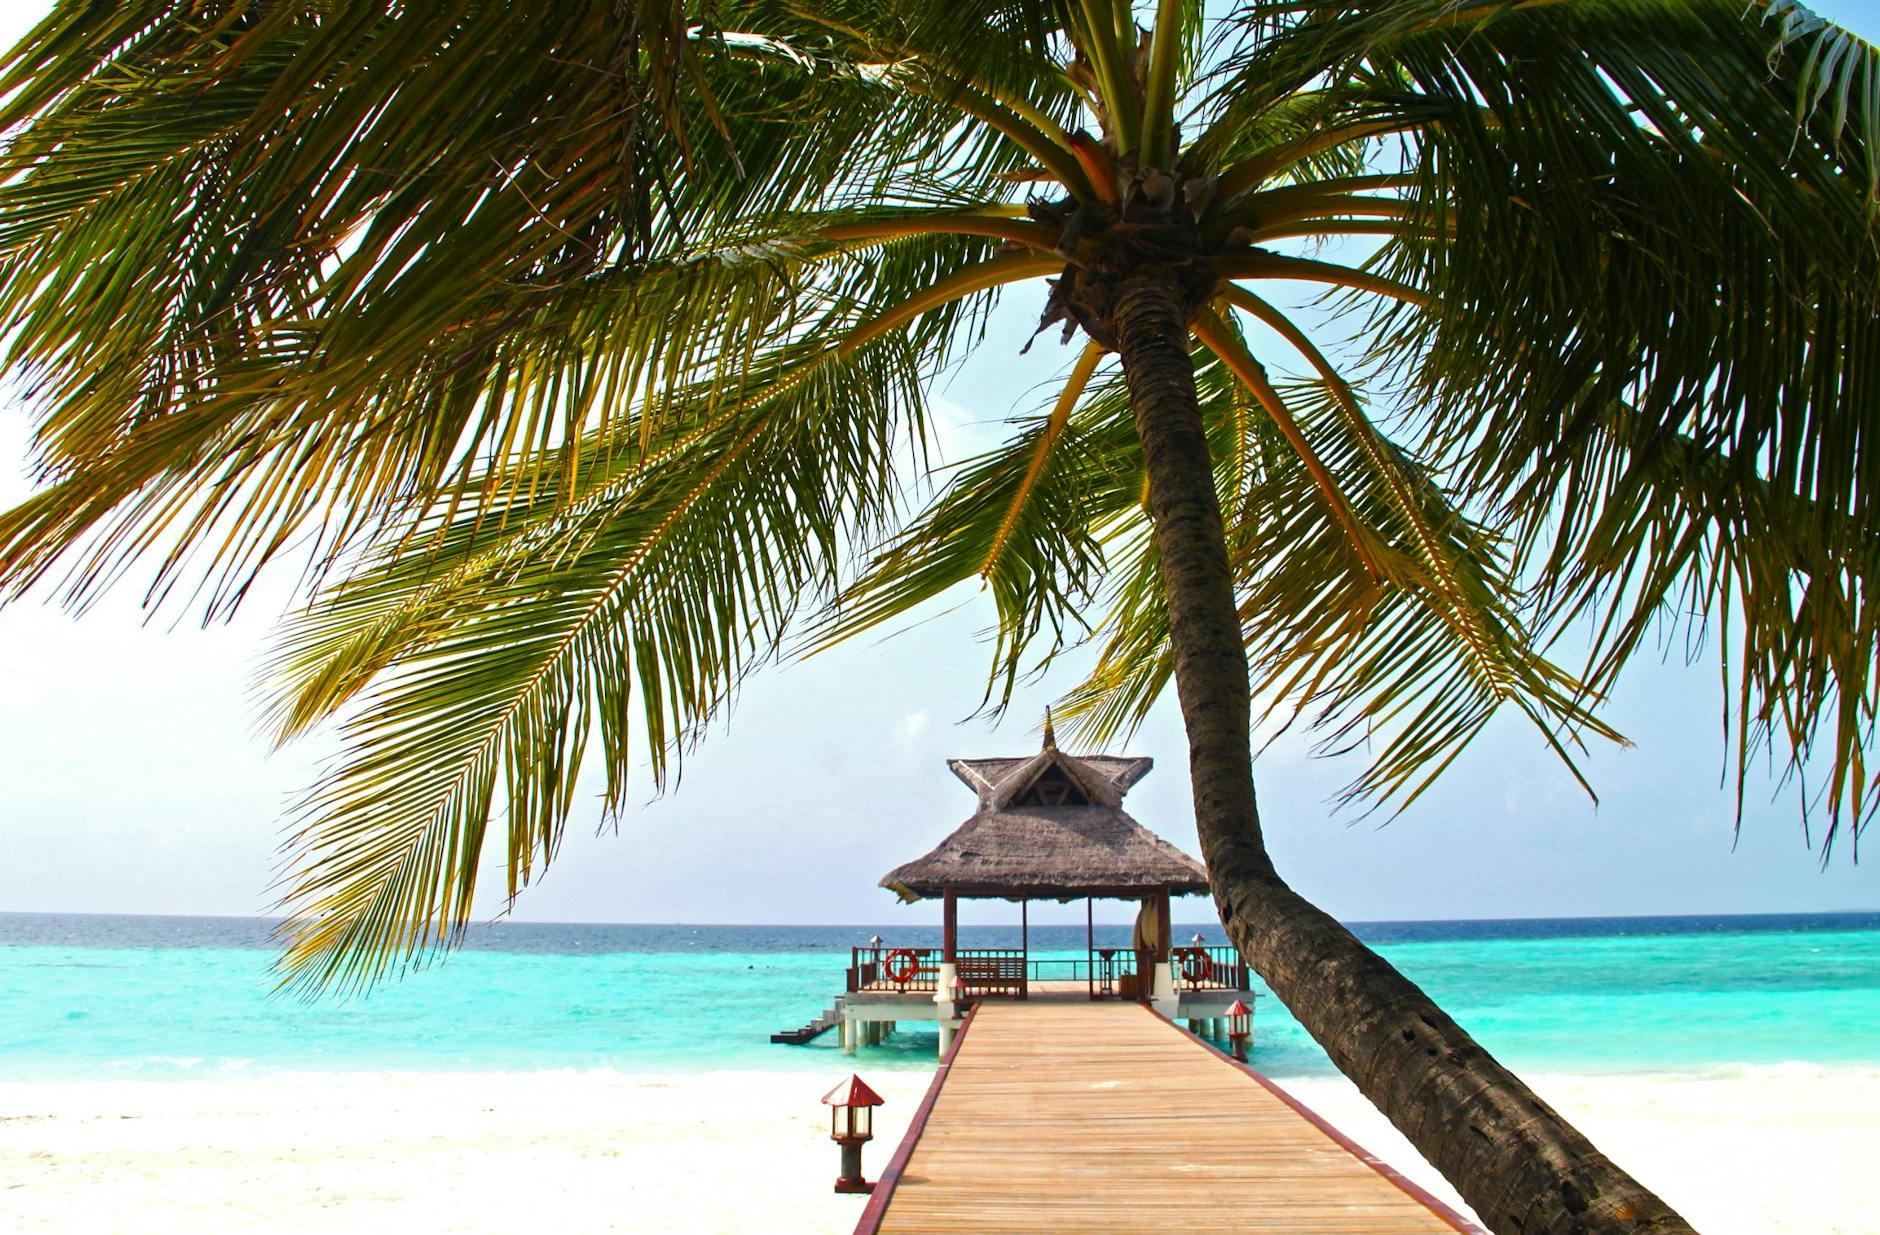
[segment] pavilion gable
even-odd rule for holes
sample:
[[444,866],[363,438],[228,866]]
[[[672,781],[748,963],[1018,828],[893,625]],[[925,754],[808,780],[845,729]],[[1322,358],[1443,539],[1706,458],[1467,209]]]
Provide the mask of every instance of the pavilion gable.
[[1091,895],[1139,898],[1160,894],[1188,894],[1206,891],[1206,874],[1200,863],[1131,818],[1120,806],[1126,791],[1153,767],[1149,758],[1103,756],[1075,757],[1057,748],[1047,723],[1044,748],[1030,757],[949,761],[950,769],[974,791],[979,803],[973,816],[929,853],[890,872],[881,883],[908,900],[944,894],[977,897],[1064,899]]

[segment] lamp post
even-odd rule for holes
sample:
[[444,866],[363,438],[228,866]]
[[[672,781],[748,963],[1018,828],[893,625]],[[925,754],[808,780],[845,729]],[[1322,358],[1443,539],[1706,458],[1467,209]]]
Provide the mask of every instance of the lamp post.
[[872,1139],[872,1109],[885,1101],[854,1074],[849,1080],[840,1084],[820,1100],[831,1108],[831,1137],[841,1148],[840,1172],[833,1189],[836,1193],[863,1194],[872,1192],[874,1184],[863,1178],[861,1164],[861,1146]]
[[1232,1057],[1241,1062],[1247,1061],[1252,1029],[1252,1010],[1244,1001],[1237,999],[1226,1011]]

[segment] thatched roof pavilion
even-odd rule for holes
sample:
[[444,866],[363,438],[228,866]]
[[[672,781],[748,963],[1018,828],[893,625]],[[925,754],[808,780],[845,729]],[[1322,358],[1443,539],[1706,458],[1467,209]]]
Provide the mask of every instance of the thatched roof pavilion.
[[1202,864],[1144,827],[1121,808],[1125,793],[1153,767],[1150,758],[1070,755],[1057,747],[1048,715],[1042,749],[1030,757],[949,760],[949,767],[979,798],[975,813],[930,852],[889,872],[880,883],[905,899],[943,898],[945,953],[950,961],[956,949],[957,899],[1130,899],[1144,902],[1138,931],[1144,945],[1167,959],[1169,897],[1208,892],[1207,876]]
[[908,901],[951,894],[964,898],[1042,899],[1129,898],[1205,893],[1209,888],[1203,865],[1140,824],[1120,807],[1123,795],[1153,767],[1150,758],[1075,757],[1058,749],[1048,732],[1044,748],[1033,757],[949,761],[949,769],[978,794],[978,811],[930,852],[891,871],[880,883]]

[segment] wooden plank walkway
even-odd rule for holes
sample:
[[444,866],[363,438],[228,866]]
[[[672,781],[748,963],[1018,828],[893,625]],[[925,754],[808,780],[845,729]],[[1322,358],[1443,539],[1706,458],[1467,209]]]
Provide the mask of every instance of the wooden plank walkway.
[[1479,1230],[1378,1163],[1264,1080],[1138,1004],[1082,1001],[979,1004],[857,1227],[858,1235],[949,1235],[1012,1232],[1283,1232],[1287,1235],[1446,1235]]

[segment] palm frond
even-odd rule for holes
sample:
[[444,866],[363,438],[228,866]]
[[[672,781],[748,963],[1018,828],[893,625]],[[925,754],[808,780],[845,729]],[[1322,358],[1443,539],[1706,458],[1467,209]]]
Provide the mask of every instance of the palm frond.
[[1102,401],[1103,415],[1090,415],[1085,397],[1101,356],[1094,347],[1085,350],[1047,414],[1025,422],[1005,446],[961,465],[942,493],[909,525],[871,555],[867,566],[817,619],[808,646],[821,649],[898,618],[959,585],[981,579],[991,594],[998,620],[986,699],[995,709],[1008,700],[1029,656],[1040,666],[1088,630],[1083,614],[1106,567],[1103,540],[1112,521],[1140,507],[1140,454],[1126,410],[1119,416],[1115,399]]
[[1816,792],[1802,794],[1804,821],[1819,810],[1827,816],[1820,843],[1824,863],[1843,832],[1857,855],[1860,836],[1880,809],[1866,765],[1880,711],[1880,607],[1873,582],[1880,567],[1880,535],[1767,478],[1759,465],[1687,435],[1660,431],[1621,408],[1601,421],[1593,448],[1569,451],[1538,466],[1508,497],[1523,560],[1537,578],[1540,630],[1555,639],[1585,636],[1588,688],[1604,689],[1633,658],[1681,638],[1694,649],[1713,633],[1722,652],[1727,724],[1732,730],[1739,827],[1747,772],[1764,755],[1786,765],[1788,778],[1815,772]]
[[[646,393],[711,372],[725,390],[737,390],[754,347],[778,334],[835,337],[871,300],[927,287],[989,249],[993,241],[945,234],[841,241],[819,237],[819,229],[882,218],[879,211],[793,214],[728,237],[715,247],[548,286],[494,285],[452,302],[432,295],[421,271],[364,299],[359,310],[316,329],[298,319],[275,324],[272,341],[230,354],[203,376],[201,393],[179,393],[159,415],[137,417],[32,503],[0,517],[0,562],[10,586],[27,587],[77,551],[70,579],[75,596],[91,595],[129,560],[162,544],[158,581],[170,582],[190,567],[216,582],[211,604],[233,598],[303,525],[316,524],[327,560],[349,549],[356,536],[458,484],[480,458],[527,459],[490,474],[524,487],[540,482],[540,470],[577,466],[580,454],[560,448],[586,432],[610,434],[620,409],[633,407],[640,437],[654,436],[665,402]],[[924,317],[920,341],[938,363],[959,319],[950,310]]]
[[[1450,99],[1454,113],[1407,146],[1416,226],[1387,240],[1378,268],[1433,295],[1432,308],[1399,307],[1377,348],[1410,377],[1425,420],[1424,455],[1453,462],[1452,484],[1517,538],[1517,568],[1548,598],[1539,629],[1556,634],[1577,617],[1594,631],[1585,684],[1603,693],[1641,643],[1650,614],[1729,632],[1739,755],[1776,728],[1793,759],[1827,758],[1828,845],[1843,818],[1863,824],[1876,807],[1861,771],[1875,713],[1873,657],[1828,652],[1857,631],[1869,581],[1864,540],[1880,530],[1880,456],[1867,449],[1880,399],[1880,265],[1871,161],[1876,130],[1853,100],[1880,71],[1880,55],[1857,39],[1781,7],[1771,17],[1704,0],[1652,5],[1605,2],[1512,9],[1463,24],[1400,28],[1365,49],[1368,63],[1423,99]],[[1769,494],[1809,512],[1811,553],[1799,551],[1789,530],[1756,519],[1775,507]],[[1692,472],[1670,462],[1687,450],[1728,465]]]
[[[645,382],[681,380],[714,353],[730,356],[804,305],[804,267],[836,251],[794,231],[856,212],[998,202],[1012,190],[998,175],[1024,164],[1024,151],[958,123],[953,108],[864,75],[775,69],[699,43],[692,84],[656,98],[667,124],[640,114],[652,88],[607,57],[646,60],[610,5],[567,6],[517,40],[502,19],[428,9],[422,21],[355,5],[337,22],[274,5],[265,21],[202,28],[154,8],[131,35],[57,15],[18,51],[0,172],[0,318],[10,335],[10,361],[48,412],[36,435],[40,478],[62,493],[8,523],[9,580],[34,581],[77,552],[76,588],[115,577],[127,554],[156,554],[160,590],[195,553],[214,612],[241,595],[255,568],[311,523],[331,554],[372,523],[459,482],[470,459],[512,449],[552,467],[568,456],[541,446],[575,440]],[[683,134],[714,130],[736,158],[699,159]],[[847,270],[815,290],[834,299],[874,264],[849,251]],[[917,261],[884,261],[878,282],[921,279]]]
[[832,591],[849,544],[874,538],[897,503],[906,430],[921,425],[918,354],[898,333],[836,358],[823,348],[784,364],[768,390],[653,467],[605,478],[605,460],[629,453],[599,439],[583,446],[595,463],[588,491],[578,496],[495,484],[499,509],[458,508],[437,531],[377,556],[291,626],[274,669],[282,688],[276,719],[285,732],[343,706],[342,755],[298,809],[295,860],[284,881],[289,947],[282,965],[293,982],[361,987],[457,938],[468,919],[489,823],[501,819],[510,896],[554,856],[590,742],[605,772],[607,808],[621,808],[636,750],[651,757],[656,781],[751,668],[768,658],[798,606]]
[[[1573,748],[1587,736],[1620,739],[1587,709],[1580,684],[1537,652],[1508,598],[1515,595],[1506,545],[1492,531],[1462,514],[1432,478],[1368,419],[1359,395],[1335,373],[1330,379],[1282,384],[1281,393],[1363,524],[1384,578],[1375,580],[1353,550],[1347,528],[1318,496],[1319,483],[1277,425],[1261,420],[1254,469],[1239,493],[1224,493],[1227,534],[1254,681],[1265,701],[1264,720],[1285,725],[1303,716],[1317,732],[1316,749],[1328,755],[1375,743],[1365,769],[1347,788],[1348,797],[1404,807],[1417,797],[1496,713],[1512,707],[1573,767]],[[1141,722],[1169,677],[1166,619],[1152,544],[1139,533],[1115,545],[1110,607],[1100,626],[1106,637],[1097,667],[1061,706],[1082,737],[1103,743]],[[1233,382],[1222,364],[1201,369],[1203,394],[1219,458],[1232,457],[1222,439],[1236,422]]]

